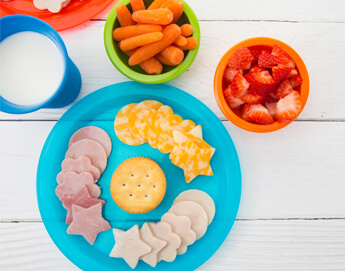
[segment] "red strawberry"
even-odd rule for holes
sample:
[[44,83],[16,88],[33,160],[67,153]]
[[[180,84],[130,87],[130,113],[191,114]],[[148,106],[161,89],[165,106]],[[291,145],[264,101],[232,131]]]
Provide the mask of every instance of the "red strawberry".
[[262,50],[255,49],[249,48],[249,50],[251,53],[253,57],[252,63],[257,63],[259,58],[260,53],[261,55]]
[[250,69],[249,72],[258,72],[265,71],[265,69],[258,66],[259,65],[253,64]]
[[259,104],[246,104],[243,110],[248,117],[255,122],[259,124],[270,124],[274,123],[274,120],[273,119],[266,108],[263,105]]
[[278,103],[274,102],[272,103],[265,103],[265,105],[269,113],[275,121],[276,119],[276,104]]
[[245,78],[243,77],[241,73],[237,73],[234,78],[230,86],[231,86],[231,91],[233,95],[233,97],[238,98],[239,98],[247,93],[247,89],[249,88],[249,84]]
[[288,76],[288,78],[293,76],[298,75],[298,71],[296,69],[292,69]]
[[264,101],[263,99],[262,104],[269,103],[273,103],[278,101],[278,100],[275,93],[269,93],[269,94],[265,96]]
[[248,73],[244,76],[246,80],[250,83],[250,85],[248,89],[248,93],[251,94],[259,95],[264,96],[269,93],[274,91],[276,87],[275,83],[272,77],[269,73],[268,71],[262,71],[260,72],[254,72]]
[[270,68],[272,68],[277,65],[277,59],[268,52],[266,51],[261,51],[263,52],[259,55],[258,62],[259,67]]
[[243,108],[242,106],[241,114],[241,118],[246,121],[249,122],[253,122],[247,115],[244,109],[245,109],[245,105]]
[[262,102],[265,97],[265,96],[250,94],[247,93],[247,94],[241,97],[241,100],[246,103],[251,104],[258,104]]
[[278,100],[282,98],[283,98],[288,95],[294,91],[288,79],[285,80],[281,82],[281,83],[276,90],[276,95]]
[[233,109],[239,108],[244,103],[241,99],[237,98],[234,98],[231,91],[231,86],[229,85],[223,92],[225,99],[230,107]]
[[302,101],[301,101],[299,93],[297,91],[293,91],[293,92],[278,101],[276,108],[276,113],[277,119],[279,123],[286,122],[292,120],[297,117],[300,112],[301,112],[302,106]]
[[242,47],[238,49],[234,52],[234,53],[230,58],[228,62],[228,66],[233,69],[237,70],[242,69],[249,69],[253,59],[253,57],[247,47]]
[[274,80],[277,85],[283,80],[286,79],[293,68],[288,66],[283,65],[279,65],[272,68],[272,75]]
[[292,88],[296,88],[298,86],[302,84],[303,80],[301,76],[299,75],[295,75],[291,77],[290,76],[289,80],[292,87]]
[[291,57],[280,47],[278,45],[274,44],[272,48],[272,50],[271,54],[278,57],[279,60],[280,58],[279,64],[282,64],[290,66],[295,67],[295,64]]
[[237,73],[237,72],[241,72],[242,75],[243,73],[243,71],[241,70],[236,70],[229,67],[227,67],[224,72],[224,81],[226,85],[230,85],[234,77]]

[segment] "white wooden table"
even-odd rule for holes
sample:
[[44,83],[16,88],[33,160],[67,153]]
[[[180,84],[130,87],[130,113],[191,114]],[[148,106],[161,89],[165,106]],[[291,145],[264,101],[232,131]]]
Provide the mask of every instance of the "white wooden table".
[[[341,0],[319,0],[291,1],[220,0],[212,1],[188,0],[200,21],[202,38],[199,52],[195,61],[183,75],[168,83],[182,89],[198,98],[216,113],[230,133],[238,152],[243,176],[242,199],[237,219],[227,239],[213,257],[202,266],[201,270],[345,270],[345,77],[344,73],[345,55],[345,2]],[[295,122],[282,130],[267,134],[254,134],[236,127],[223,116],[216,103],[213,93],[213,75],[219,59],[232,45],[244,39],[257,36],[266,36],[280,39],[294,48],[304,60],[308,69],[311,83],[309,100],[303,112]],[[0,270],[78,270],[75,266],[58,250],[46,232],[39,214],[36,197],[36,171],[39,156],[46,138],[59,118],[69,107],[55,110],[41,110],[27,115],[16,115],[0,114]],[[129,80],[116,70],[107,57],[103,44],[103,29],[110,7],[93,20],[72,29],[60,32],[70,56],[81,71],[83,83],[81,92],[77,100],[104,86]]]

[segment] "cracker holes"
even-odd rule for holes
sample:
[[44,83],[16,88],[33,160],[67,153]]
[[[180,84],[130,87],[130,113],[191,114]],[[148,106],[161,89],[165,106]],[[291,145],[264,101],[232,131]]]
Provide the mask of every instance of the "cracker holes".
[[130,194],[128,195],[131,197],[134,195]]
[[138,187],[141,187],[141,184],[138,184]]
[[149,195],[145,195],[146,199],[148,196]]
[[121,185],[126,186],[126,184],[124,183]]

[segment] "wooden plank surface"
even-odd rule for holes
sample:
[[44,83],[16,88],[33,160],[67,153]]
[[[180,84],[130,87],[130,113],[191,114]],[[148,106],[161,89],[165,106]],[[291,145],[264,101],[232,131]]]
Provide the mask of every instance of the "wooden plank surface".
[[[294,270],[308,270],[317,271],[322,270],[343,271],[345,264],[345,220],[289,220],[267,221],[236,221],[228,237],[214,256],[210,259],[198,270],[202,271],[219,270],[242,270],[251,271],[258,270],[262,271],[275,270],[289,271]],[[47,270],[54,271],[63,270],[67,271],[78,270],[56,247],[48,235],[42,223],[0,223],[0,240],[5,246],[0,246],[0,270]]]
[[[344,193],[345,189],[344,174],[345,148],[343,143],[345,132],[345,122],[295,122],[290,126],[278,132],[267,134],[256,134],[244,131],[227,121],[223,123],[231,135],[237,149],[241,165],[243,187],[241,203],[238,218],[247,218],[251,219],[264,218],[321,218],[328,217],[345,218],[345,201]],[[40,220],[36,198],[36,171],[39,156],[45,140],[53,126],[55,122],[38,122],[24,121],[22,122],[0,122],[0,130],[7,133],[0,133],[0,156],[5,158],[0,165],[0,171],[5,181],[0,182],[1,200],[0,218],[4,220]]]

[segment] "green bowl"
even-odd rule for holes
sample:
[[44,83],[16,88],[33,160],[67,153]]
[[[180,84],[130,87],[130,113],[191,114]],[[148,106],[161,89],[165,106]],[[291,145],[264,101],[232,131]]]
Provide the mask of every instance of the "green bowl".
[[[179,65],[174,67],[163,65],[163,72],[159,75],[149,75],[144,72],[139,65],[131,66],[128,63],[129,57],[122,52],[117,45],[117,43],[113,38],[112,33],[115,28],[119,27],[119,23],[117,19],[116,11],[116,7],[121,4],[125,4],[132,13],[132,11],[129,0],[120,0],[114,7],[109,14],[105,24],[104,33],[104,42],[106,51],[110,60],[117,69],[123,74],[129,78],[138,82],[149,84],[156,84],[165,82],[174,79],[185,71],[193,62],[197,54],[200,43],[200,29],[198,21],[193,11],[185,1],[181,0],[184,4],[184,12],[177,23],[180,26],[186,23],[192,24],[194,31],[192,36],[197,38],[198,44],[196,48],[185,52],[185,58]],[[144,0],[146,8],[154,1],[152,0]]]

